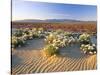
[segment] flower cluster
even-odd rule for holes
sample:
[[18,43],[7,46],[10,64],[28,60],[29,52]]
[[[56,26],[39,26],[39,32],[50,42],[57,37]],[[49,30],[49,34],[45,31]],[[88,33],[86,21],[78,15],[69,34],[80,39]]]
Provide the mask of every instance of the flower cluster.
[[31,40],[35,38],[44,38],[45,36],[46,35],[42,32],[44,32],[43,28],[36,28],[28,29],[30,28],[27,28],[23,29],[17,29],[16,32],[15,31],[12,35],[11,46],[13,48],[20,47],[24,45],[26,45],[24,44],[28,41],[26,40]]
[[96,54],[96,45],[94,44],[86,44],[88,45],[82,44],[80,48],[82,50],[84,50],[82,51],[86,54]]

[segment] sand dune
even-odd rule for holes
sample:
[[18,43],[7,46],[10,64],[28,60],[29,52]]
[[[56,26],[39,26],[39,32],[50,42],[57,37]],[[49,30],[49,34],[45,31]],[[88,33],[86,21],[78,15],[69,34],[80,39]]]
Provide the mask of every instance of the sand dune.
[[96,61],[97,63],[96,56],[96,55],[87,56],[85,55],[81,56],[78,58],[74,58],[67,56],[52,56],[48,58],[46,57],[44,57],[43,52],[40,51],[42,50],[22,50],[16,51],[16,50],[11,53],[13,53],[12,58],[12,74],[21,74],[34,73],[38,73],[53,72],[59,72],[68,71],[72,71],[87,70],[95,70],[97,66]]

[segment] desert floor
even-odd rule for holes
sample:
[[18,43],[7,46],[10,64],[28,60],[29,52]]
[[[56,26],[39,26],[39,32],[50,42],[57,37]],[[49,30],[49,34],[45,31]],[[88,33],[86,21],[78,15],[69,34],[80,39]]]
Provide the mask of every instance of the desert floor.
[[14,50],[12,50],[12,55],[11,53],[12,59],[12,65],[11,63],[12,70],[12,74],[23,74],[36,73],[40,73],[55,72],[73,71],[88,70],[95,70],[97,67],[97,58],[96,60],[97,55],[86,55],[82,53],[77,44],[73,45],[70,47],[60,49],[60,54],[57,56],[45,57],[42,51],[43,46],[44,48],[44,43],[43,39],[37,39],[33,40],[29,40],[28,42],[28,45],[20,48],[18,48]]

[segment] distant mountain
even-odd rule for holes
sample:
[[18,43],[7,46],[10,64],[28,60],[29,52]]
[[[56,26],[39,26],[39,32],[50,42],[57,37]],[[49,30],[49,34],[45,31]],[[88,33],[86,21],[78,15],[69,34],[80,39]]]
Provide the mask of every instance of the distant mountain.
[[[39,23],[43,22],[48,23],[61,22],[84,22],[79,20],[66,19],[48,19],[44,20],[32,19],[27,19],[23,20],[17,20],[12,22],[23,22],[28,23],[26,22],[30,23],[41,22]],[[89,21],[84,21],[87,22]],[[91,22],[93,22],[92,20]]]
[[51,22],[79,22],[79,20],[66,19],[47,19],[44,21]]
[[24,20],[16,20],[12,22],[43,22],[43,20],[31,19],[26,19]]

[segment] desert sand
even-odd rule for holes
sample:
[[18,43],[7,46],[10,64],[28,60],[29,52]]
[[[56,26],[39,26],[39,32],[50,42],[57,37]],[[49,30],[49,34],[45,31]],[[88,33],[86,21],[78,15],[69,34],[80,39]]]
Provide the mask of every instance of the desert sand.
[[[12,74],[24,74],[39,73],[57,72],[61,72],[74,71],[89,70],[95,70],[97,67],[97,55],[86,55],[81,52],[78,48],[77,46],[79,45],[76,45],[70,47],[68,48],[64,48],[60,50],[60,54],[56,56],[56,55],[49,57],[45,57],[43,52],[42,51],[43,45],[44,47],[43,40],[44,39],[40,40],[42,39],[38,40],[40,39],[36,40],[33,40],[27,44],[29,45],[21,48],[18,48],[12,51]],[[33,43],[34,41],[35,43],[35,44]],[[73,47],[72,51],[71,49]]]

